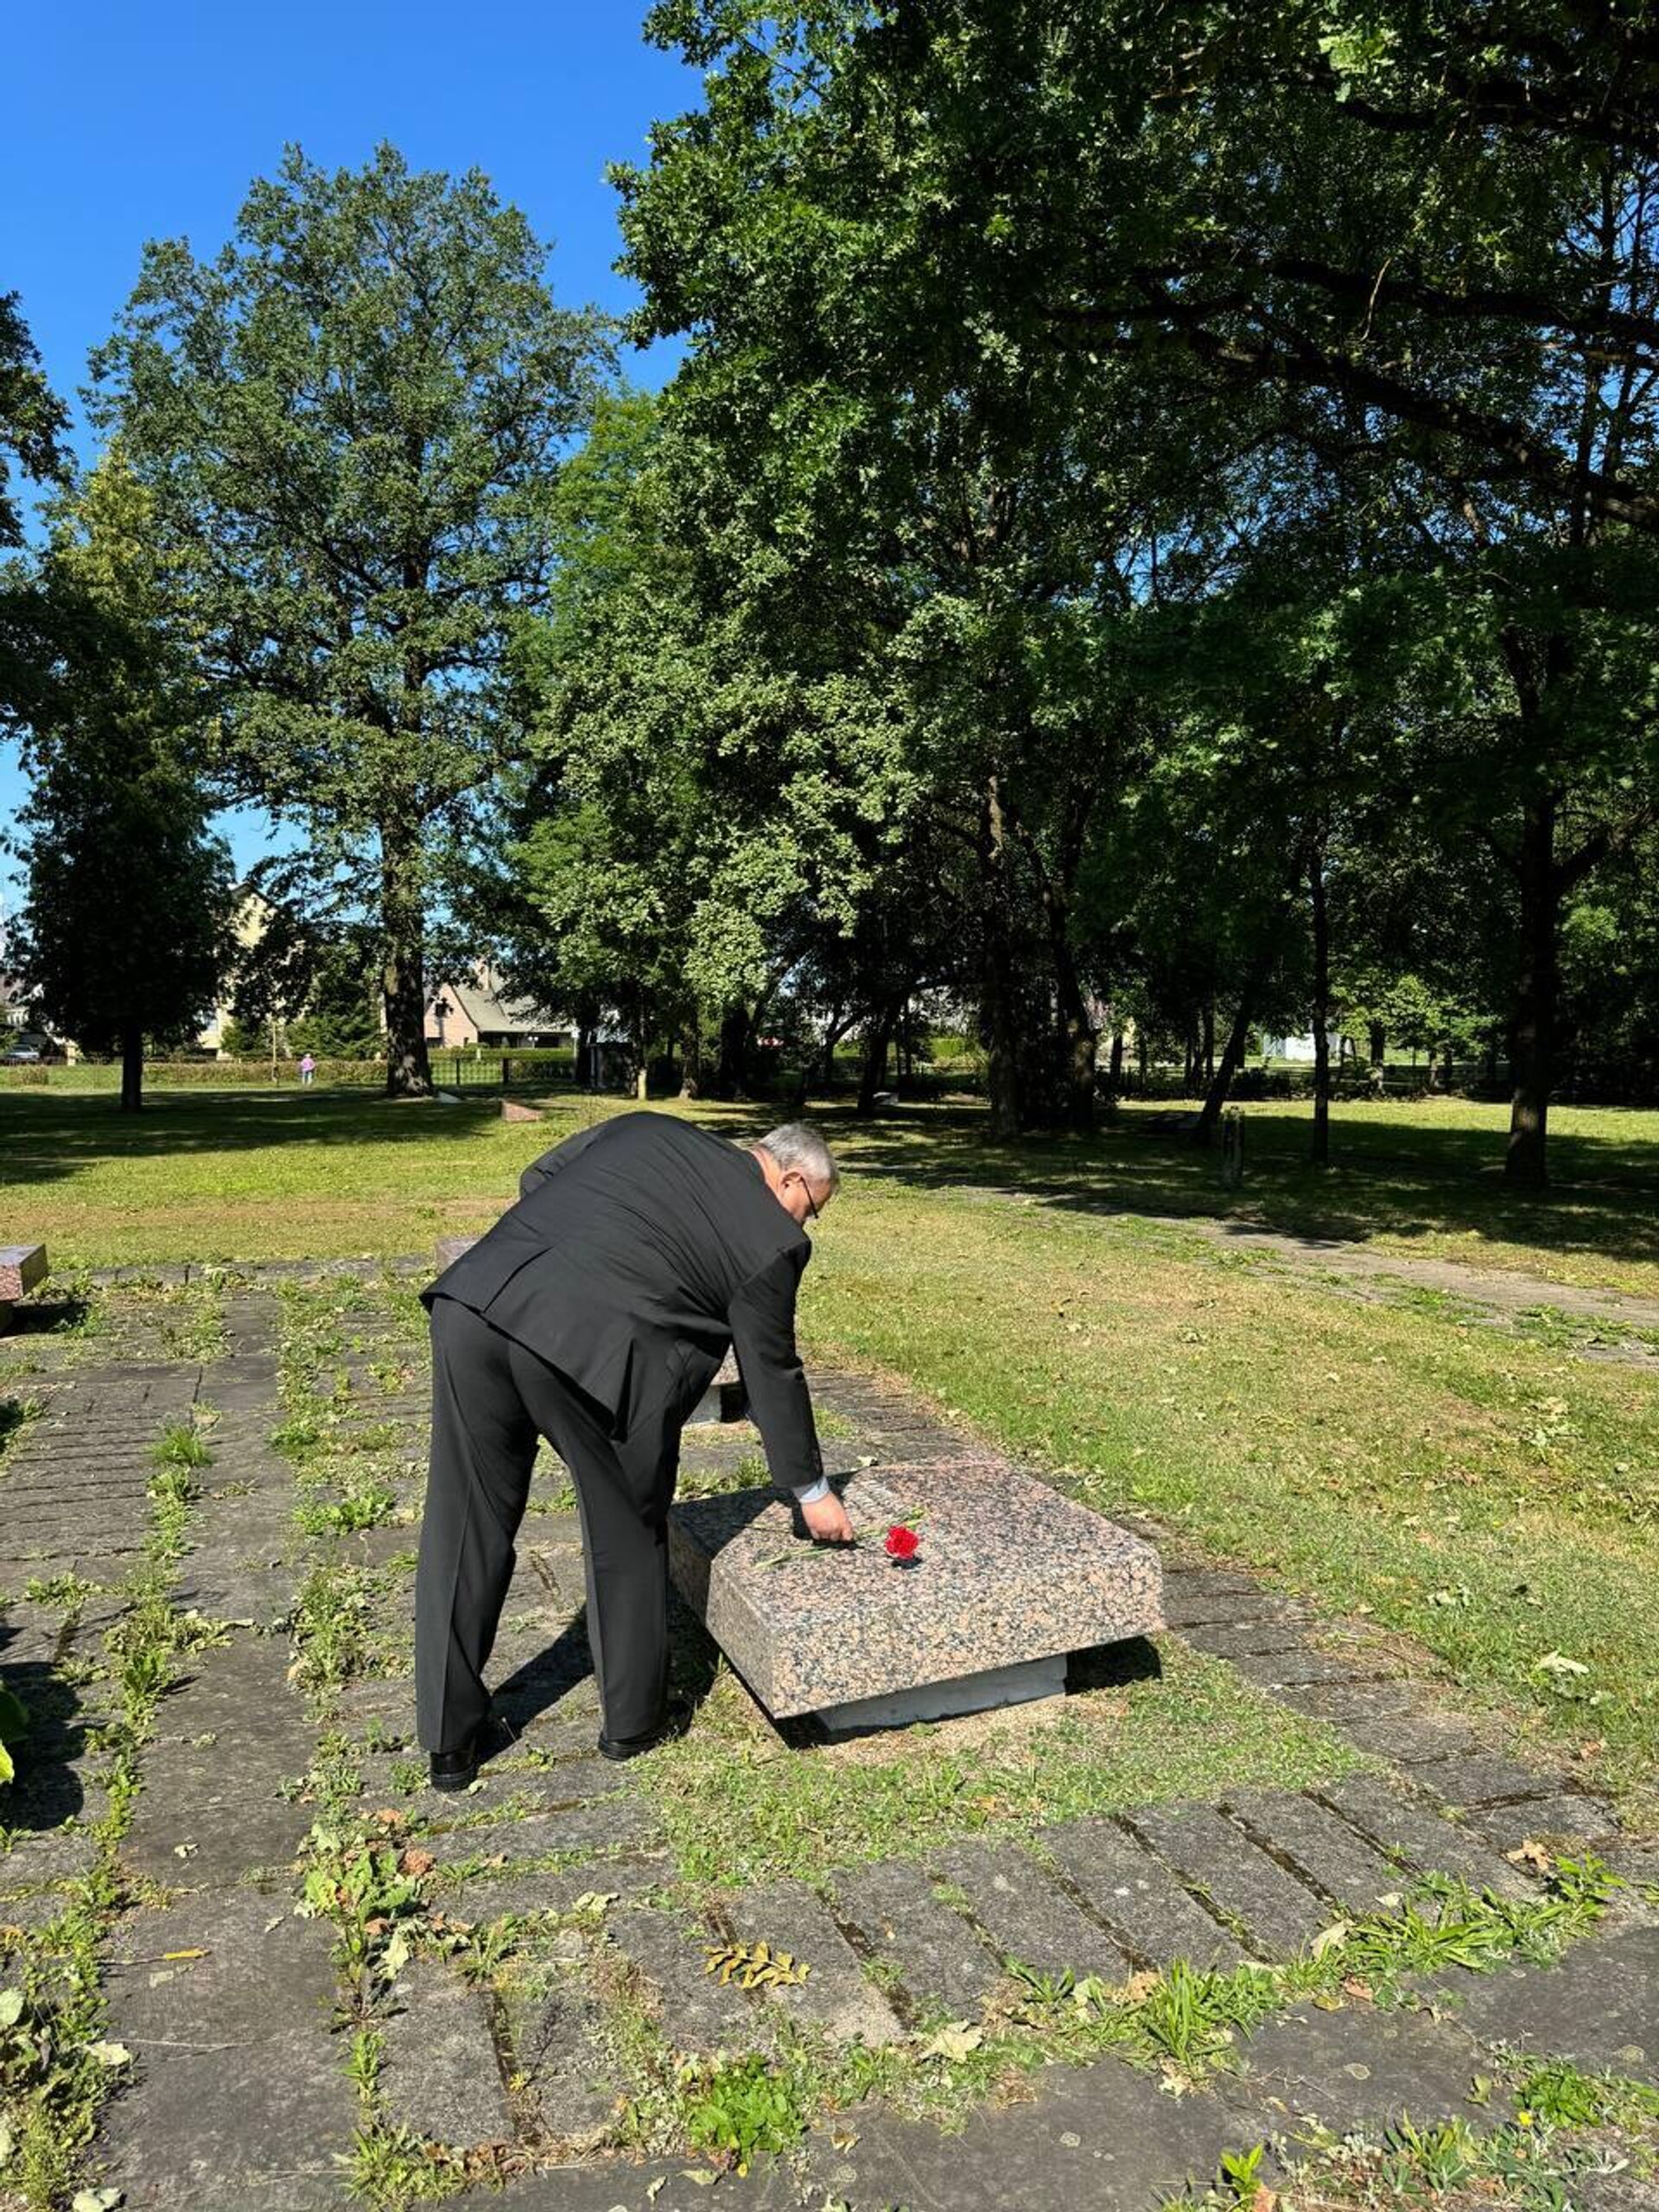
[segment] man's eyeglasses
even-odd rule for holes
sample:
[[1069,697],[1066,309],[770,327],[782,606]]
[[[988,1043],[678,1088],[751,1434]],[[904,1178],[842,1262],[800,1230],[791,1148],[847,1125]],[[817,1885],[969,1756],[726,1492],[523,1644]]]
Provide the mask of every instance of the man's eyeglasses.
[[790,1171],[794,1179],[799,1183],[805,1195],[810,1219],[815,1222],[820,1217],[820,1208],[813,1198],[809,1183],[805,1176],[798,1171]]

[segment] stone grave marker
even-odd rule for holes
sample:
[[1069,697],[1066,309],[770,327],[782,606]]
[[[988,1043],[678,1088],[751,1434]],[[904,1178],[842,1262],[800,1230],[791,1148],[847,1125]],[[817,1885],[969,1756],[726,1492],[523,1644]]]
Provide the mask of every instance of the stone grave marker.
[[10,1321],[13,1306],[25,1298],[48,1274],[48,1256],[43,1245],[12,1245],[0,1247],[0,1330],[3,1330]]
[[[669,1528],[670,1567],[679,1589],[763,1707],[776,1719],[814,1713],[832,1730],[888,1726],[985,1709],[1063,1692],[1069,1652],[1144,1635],[1162,1628],[1160,1560],[1150,1545],[1004,1462],[963,1466],[881,1467],[850,1477],[842,1497],[861,1540],[855,1548],[818,1547],[793,1535],[791,1510],[769,1488],[687,1501],[673,1510]],[[921,1540],[912,1564],[896,1564],[884,1548],[893,1525],[912,1528]]]

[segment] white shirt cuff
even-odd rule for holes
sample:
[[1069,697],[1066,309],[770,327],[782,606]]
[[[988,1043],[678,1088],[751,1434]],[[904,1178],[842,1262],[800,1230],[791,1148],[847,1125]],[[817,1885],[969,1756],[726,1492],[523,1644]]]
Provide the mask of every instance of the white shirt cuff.
[[794,1493],[797,1502],[802,1505],[818,1502],[830,1494],[831,1486],[828,1477],[823,1477],[809,1485],[796,1488]]

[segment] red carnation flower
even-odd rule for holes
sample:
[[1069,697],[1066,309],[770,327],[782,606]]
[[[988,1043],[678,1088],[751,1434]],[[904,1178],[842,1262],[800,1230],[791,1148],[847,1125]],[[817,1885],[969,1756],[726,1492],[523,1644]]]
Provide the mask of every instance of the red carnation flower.
[[903,1561],[912,1558],[919,1548],[920,1538],[912,1528],[896,1523],[889,1529],[885,1540],[885,1550],[893,1559]]

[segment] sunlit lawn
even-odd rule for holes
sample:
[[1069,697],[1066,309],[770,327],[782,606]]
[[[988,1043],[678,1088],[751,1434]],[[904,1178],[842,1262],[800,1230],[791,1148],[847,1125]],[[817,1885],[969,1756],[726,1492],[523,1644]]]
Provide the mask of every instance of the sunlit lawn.
[[[1645,1788],[1659,1768],[1659,1386],[1650,1368],[1589,1362],[1548,1344],[1460,1325],[1450,1313],[1354,1302],[1147,1217],[1220,1211],[1211,1165],[1178,1143],[1120,1129],[1096,1142],[985,1150],[969,1112],[900,1114],[868,1129],[826,1116],[854,1173],[822,1230],[803,1310],[815,1350],[892,1368],[1104,1507],[1135,1505],[1205,1549],[1269,1567],[1285,1583],[1408,1632],[1470,1686],[1589,1749],[1587,1771]],[[441,1232],[482,1225],[511,1198],[521,1164],[595,1109],[570,1101],[541,1128],[502,1123],[493,1103],[408,1107],[358,1096],[164,1095],[135,1128],[101,1099],[0,1094],[3,1239],[44,1237],[57,1263],[420,1252]],[[1658,1117],[1585,1111],[1558,1116],[1557,1192],[1543,1201],[1508,1198],[1497,1182],[1502,1113],[1453,1103],[1347,1109],[1338,1122],[1338,1169],[1322,1180],[1297,1160],[1306,1123],[1294,1109],[1249,1110],[1250,1181],[1229,1203],[1266,1224],[1368,1235],[1388,1249],[1433,1250],[1569,1280],[1659,1293]],[[733,1135],[764,1128],[763,1109],[702,1109]],[[1080,1194],[1123,1210],[1089,1216],[1065,1203]],[[1022,1189],[1015,1198],[972,1195],[975,1185]]]

